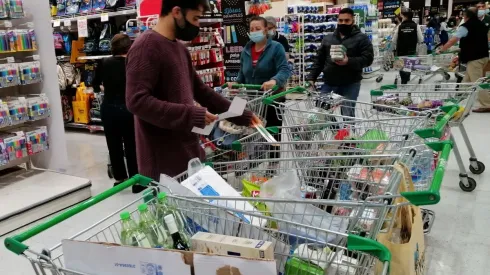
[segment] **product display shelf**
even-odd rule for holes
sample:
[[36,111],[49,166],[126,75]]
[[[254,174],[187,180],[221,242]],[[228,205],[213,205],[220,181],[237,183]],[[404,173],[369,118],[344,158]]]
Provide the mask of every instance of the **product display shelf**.
[[[102,125],[92,124],[86,124],[71,122],[69,122],[64,124],[65,128],[78,129],[85,129],[90,131],[90,133],[102,132],[104,131],[104,127]],[[94,118],[96,119],[91,119],[95,122],[101,122],[100,119]]]
[[126,16],[131,15],[136,15],[138,10],[134,7],[123,7],[125,8],[120,8],[116,11],[112,10],[103,10],[87,13],[83,13],[69,14],[60,16],[56,16],[52,17],[51,22],[53,24],[57,24],[68,20],[71,21],[76,21],[81,18],[92,19],[101,18],[105,14],[108,18],[112,17],[124,15]]
[[[49,5],[40,5],[38,0],[23,0],[24,18],[10,20],[12,24],[12,29],[18,28],[33,29],[35,33],[37,48],[34,59],[33,53],[26,51],[19,51],[15,53],[15,60],[31,61],[35,59],[40,62],[39,72],[43,81],[34,85],[13,86],[2,90],[2,97],[12,96],[20,98],[25,97],[28,101],[30,95],[40,95],[45,94],[49,102],[49,113],[40,114],[29,121],[20,119],[0,130],[3,134],[2,139],[6,147],[15,146],[15,151],[5,150],[9,155],[3,155],[3,164],[0,168],[0,199],[2,206],[0,212],[0,236],[36,221],[87,199],[91,197],[90,180],[63,174],[68,165],[67,150],[62,115],[62,111],[56,66],[56,60],[52,32]],[[22,150],[17,150],[18,146],[22,146]]]

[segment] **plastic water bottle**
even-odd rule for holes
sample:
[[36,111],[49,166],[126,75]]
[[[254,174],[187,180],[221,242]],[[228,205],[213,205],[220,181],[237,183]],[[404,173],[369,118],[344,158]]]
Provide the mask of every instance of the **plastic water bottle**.
[[136,224],[131,218],[130,212],[123,212],[119,215],[122,221],[121,236],[121,242],[123,245],[140,247],[151,248],[153,247],[152,241],[150,239]]
[[158,194],[157,199],[157,203],[155,204],[156,212],[156,217],[158,221],[166,226],[166,224],[164,221],[165,216],[173,215],[178,229],[184,239],[188,244],[190,239],[186,225],[186,221],[182,213],[175,208],[169,205],[167,201],[167,194],[163,192]]
[[200,171],[204,166],[199,159],[200,158],[193,158],[195,159],[191,159],[188,163],[188,168],[187,173],[188,171],[188,176],[191,176]]
[[424,150],[421,154],[417,156],[412,166],[411,173],[413,182],[417,183],[420,182],[425,181],[431,176],[433,164],[433,152],[430,150]]
[[148,209],[148,204],[141,204],[138,208],[140,215],[140,220],[139,225],[142,231],[146,233],[150,238],[152,242],[156,248],[172,248],[173,244],[168,231],[163,225],[163,224],[158,222],[156,218],[153,215]]

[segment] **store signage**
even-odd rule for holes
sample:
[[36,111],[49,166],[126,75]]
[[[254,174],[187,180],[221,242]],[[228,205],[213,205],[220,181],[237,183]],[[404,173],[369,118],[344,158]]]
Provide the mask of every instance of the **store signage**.
[[387,0],[383,1],[383,18],[391,18],[395,17],[395,11],[400,8],[401,4],[401,1],[397,0]]
[[88,36],[87,17],[80,17],[77,21],[78,32],[78,36],[81,37],[88,37]]
[[109,14],[107,13],[102,13],[101,16],[101,22],[108,22],[109,20]]
[[237,0],[223,0],[221,4],[223,19],[223,36],[225,45],[224,52],[224,64],[226,68],[225,73],[225,82],[231,82],[236,81],[240,67],[240,56],[246,44],[249,40],[248,35],[249,30],[247,22],[245,6],[245,2]]

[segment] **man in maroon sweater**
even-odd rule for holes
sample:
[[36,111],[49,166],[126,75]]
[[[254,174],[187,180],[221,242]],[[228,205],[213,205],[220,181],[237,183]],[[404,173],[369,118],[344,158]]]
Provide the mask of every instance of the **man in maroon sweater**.
[[[138,38],[129,51],[127,58],[127,82],[126,103],[128,108],[135,116],[135,122],[138,168],[140,174],[159,180],[160,174],[175,176],[185,171],[189,160],[198,157],[202,160],[205,156],[198,139],[197,135],[191,132],[192,127],[203,128],[217,119],[216,114],[227,111],[230,105],[230,101],[222,97],[202,82],[192,65],[190,54],[185,46],[176,40],[190,41],[199,34],[199,19],[207,8],[207,0],[164,0],[158,24],[151,30],[147,31]],[[245,111],[243,116],[230,120],[239,125],[252,125],[261,122],[251,111]],[[194,101],[198,102],[202,107],[196,106]]]

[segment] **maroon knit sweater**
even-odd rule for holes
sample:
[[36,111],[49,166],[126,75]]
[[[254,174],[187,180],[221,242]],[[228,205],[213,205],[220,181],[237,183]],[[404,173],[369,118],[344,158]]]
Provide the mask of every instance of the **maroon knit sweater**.
[[[205,128],[205,117],[206,107],[210,113],[217,114],[228,110],[230,101],[222,97],[204,84],[196,73],[192,65],[190,55],[186,47],[179,42],[169,40],[158,33],[150,30],[141,35],[132,46],[128,54],[126,72],[127,80],[126,103],[128,108],[135,116],[135,124],[138,166],[140,174],[159,180],[160,174],[175,176],[187,170],[187,164],[190,159],[198,157],[204,159],[204,152],[199,143],[198,136],[190,131],[194,127]],[[233,122],[240,125],[249,125],[252,115],[251,111],[246,111],[242,117],[236,118]],[[195,107],[194,100],[198,102],[202,107]]]

